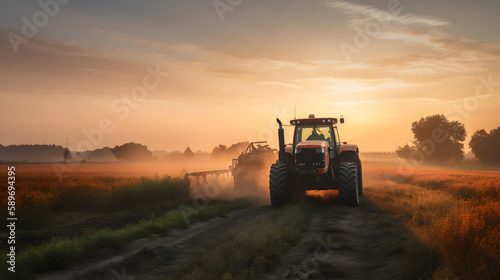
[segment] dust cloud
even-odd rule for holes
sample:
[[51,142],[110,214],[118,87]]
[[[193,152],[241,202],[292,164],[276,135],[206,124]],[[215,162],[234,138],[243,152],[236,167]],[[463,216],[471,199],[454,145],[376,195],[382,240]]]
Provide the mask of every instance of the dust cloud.
[[[215,199],[231,199],[248,196],[253,197],[263,203],[269,203],[269,175],[271,164],[275,162],[276,158],[272,155],[265,158],[261,158],[255,162],[247,164],[242,164],[237,168],[230,170],[224,173],[208,172],[211,170],[221,170],[216,168],[209,169],[205,169],[206,173],[196,176],[190,176],[192,193],[205,194],[208,198]],[[212,162],[211,167],[222,167],[216,162]]]

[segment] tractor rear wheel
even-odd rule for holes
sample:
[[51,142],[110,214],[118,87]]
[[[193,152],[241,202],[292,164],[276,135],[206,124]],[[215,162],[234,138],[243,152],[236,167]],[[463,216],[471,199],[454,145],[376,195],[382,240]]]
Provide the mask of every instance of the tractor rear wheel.
[[272,206],[277,207],[281,206],[290,201],[291,197],[291,192],[289,188],[291,175],[289,169],[288,165],[280,163],[276,163],[271,166],[269,183],[270,193],[270,197]]
[[357,164],[353,162],[344,162],[339,164],[339,184],[340,182],[339,191],[339,196],[342,202],[343,203],[348,206],[359,206],[359,188]]

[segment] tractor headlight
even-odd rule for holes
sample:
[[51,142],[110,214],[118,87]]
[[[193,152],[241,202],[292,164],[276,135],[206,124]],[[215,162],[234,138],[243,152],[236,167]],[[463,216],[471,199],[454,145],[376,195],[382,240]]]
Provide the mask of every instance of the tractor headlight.
[[316,153],[325,153],[325,151],[324,147],[320,148],[315,148]]

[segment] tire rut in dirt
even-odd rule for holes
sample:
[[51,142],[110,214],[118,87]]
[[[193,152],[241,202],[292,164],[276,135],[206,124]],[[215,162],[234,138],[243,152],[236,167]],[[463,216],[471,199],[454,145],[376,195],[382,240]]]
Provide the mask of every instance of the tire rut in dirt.
[[193,224],[186,230],[177,229],[171,230],[167,236],[154,235],[149,237],[137,240],[121,249],[114,249],[110,248],[99,250],[95,257],[81,264],[76,265],[67,270],[35,275],[41,280],[76,279],[80,280],[93,279],[113,279],[113,271],[121,275],[123,270],[131,277],[135,277],[134,280],[149,279],[162,279],[171,271],[191,261],[198,251],[204,248],[208,249],[215,246],[222,241],[228,231],[237,229],[271,210],[271,206],[261,206],[248,209],[237,210],[223,217],[214,218],[208,221]]

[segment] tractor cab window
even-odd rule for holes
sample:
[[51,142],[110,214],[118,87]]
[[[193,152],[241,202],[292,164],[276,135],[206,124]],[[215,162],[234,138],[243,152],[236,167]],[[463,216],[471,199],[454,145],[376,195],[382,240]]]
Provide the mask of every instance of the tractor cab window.
[[331,134],[330,128],[329,126],[313,125],[302,125],[304,126],[299,126],[297,127],[295,143],[297,143],[309,140],[320,140],[327,141],[331,147],[335,144],[331,138],[332,132]]
[[334,127],[334,135],[337,145],[340,146],[341,144],[338,131],[337,127]]

